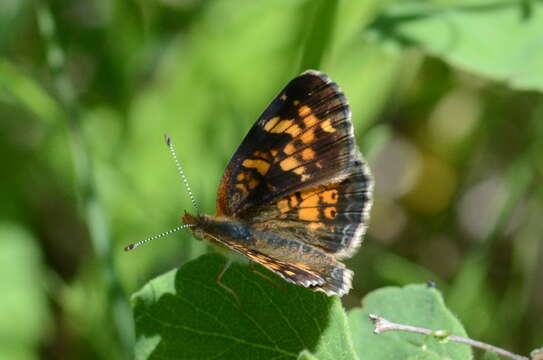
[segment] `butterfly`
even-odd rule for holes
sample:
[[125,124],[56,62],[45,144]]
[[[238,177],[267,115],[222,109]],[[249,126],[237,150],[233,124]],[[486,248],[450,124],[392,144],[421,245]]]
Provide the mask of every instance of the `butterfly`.
[[308,70],[290,81],[265,110],[247,134],[227,166],[218,189],[215,215],[185,213],[182,220],[195,237],[232,250],[265,267],[289,282],[328,294],[342,296],[350,291],[353,273],[339,260],[351,257],[358,248],[366,229],[371,205],[372,181],[370,171],[359,150],[354,134],[350,108],[344,95],[337,85],[321,72]]

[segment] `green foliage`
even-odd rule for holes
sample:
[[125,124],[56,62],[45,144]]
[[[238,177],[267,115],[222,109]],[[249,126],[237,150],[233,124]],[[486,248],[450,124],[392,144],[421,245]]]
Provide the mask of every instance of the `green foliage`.
[[349,314],[349,322],[352,333],[352,339],[360,359],[414,359],[418,358],[431,359],[471,359],[472,355],[469,346],[452,342],[442,342],[435,337],[403,332],[388,332],[377,335],[373,333],[374,327],[368,316],[372,314],[383,317],[392,322],[430,329],[435,331],[442,330],[449,334],[467,337],[466,333],[463,327],[456,317],[448,310],[439,291],[424,285],[410,285],[402,288],[388,287],[377,290],[367,295],[362,302],[362,308],[351,310]]
[[0,273],[4,275],[0,285],[0,316],[3,320],[0,324],[0,347],[3,357],[16,360],[23,359],[29,359],[33,357],[33,353],[45,336],[51,325],[47,309],[45,289],[43,282],[45,275],[42,271],[40,261],[40,254],[32,235],[20,226],[0,221]]
[[248,271],[247,266],[233,265],[229,268],[222,279],[222,283],[232,290],[239,299],[239,305],[235,296],[223,289],[214,279],[225,264],[225,259],[218,255],[207,255],[200,258],[149,282],[143,289],[135,294],[133,300],[137,334],[136,359],[182,358],[203,359],[219,355],[221,359],[284,358],[296,358],[301,350],[307,350],[320,359],[356,359],[349,334],[346,315],[337,297],[328,297],[324,294],[308,291],[298,286],[284,283],[280,278],[273,276],[272,282],[261,277],[272,275],[261,267],[254,271],[266,271],[260,274]]
[[512,86],[521,89],[534,89],[543,90],[543,54],[541,50],[541,29],[543,25],[543,3],[539,1],[486,1],[452,1],[448,4],[433,4],[425,2],[399,1],[393,4],[377,17],[371,27],[378,35],[381,41],[389,41],[401,46],[417,47],[442,58],[454,65],[480,75],[507,82]]
[[434,337],[408,333],[373,334],[374,327],[368,317],[369,313],[381,315],[391,321],[443,331],[449,334],[467,336],[462,326],[446,307],[439,291],[422,285],[413,285],[402,288],[384,288],[368,294],[362,302],[362,309],[357,308],[350,311],[348,319],[338,298],[310,291],[302,287],[286,283],[259,266],[259,273],[251,272],[246,265],[231,265],[221,281],[237,295],[232,295],[214,280],[226,262],[220,255],[205,255],[151,281],[133,296],[133,301],[137,340],[135,351],[137,359],[185,358],[202,359],[220,355],[221,359],[259,358],[340,359],[375,359],[423,357],[429,359],[472,359],[471,350],[467,345],[440,341]]

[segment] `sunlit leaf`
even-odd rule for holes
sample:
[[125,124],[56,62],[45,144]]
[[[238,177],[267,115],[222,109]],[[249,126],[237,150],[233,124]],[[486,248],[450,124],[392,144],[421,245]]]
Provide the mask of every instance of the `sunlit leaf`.
[[361,359],[420,359],[437,360],[441,359],[464,360],[472,358],[471,349],[467,345],[451,342],[439,342],[435,337],[397,331],[391,331],[378,334],[374,334],[374,324],[368,319],[368,314],[374,314],[396,323],[426,328],[434,331],[443,330],[450,334],[466,336],[464,329],[458,320],[447,308],[439,291],[424,285],[410,285],[402,288],[392,287],[376,290],[365,297],[362,302],[362,308],[354,309],[349,313],[349,322],[356,351]]
[[419,47],[434,55],[441,57],[452,64],[476,74],[506,82],[517,88],[543,90],[543,52],[539,50],[543,44],[541,33],[543,26],[543,2],[537,1],[458,1],[446,6],[432,5],[425,2],[396,1],[376,19],[371,28],[378,38],[402,46]]
[[[319,359],[356,359],[348,329],[347,319],[338,298],[314,292],[299,286],[288,284],[258,266],[259,274],[249,271],[245,265],[231,265],[221,281],[239,297],[240,305],[234,296],[217,284],[215,277],[224,265],[226,259],[217,255],[205,255],[149,282],[133,299],[137,338],[136,359],[188,358],[193,359],[207,359],[215,357],[223,359],[296,359],[301,351],[306,350],[302,358],[309,358],[309,352]],[[271,281],[265,279],[262,275],[270,277]]]

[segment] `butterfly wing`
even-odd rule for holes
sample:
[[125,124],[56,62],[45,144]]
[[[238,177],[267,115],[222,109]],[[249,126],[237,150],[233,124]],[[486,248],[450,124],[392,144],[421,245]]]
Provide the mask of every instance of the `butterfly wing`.
[[294,192],[323,184],[338,183],[346,179],[352,172],[353,167],[359,167],[362,161],[354,139],[350,109],[342,92],[326,75],[310,69],[292,80],[279,94],[262,114],[246,136],[229,163],[220,184],[217,199],[217,213],[235,218],[247,218],[253,208],[272,203]]
[[361,160],[353,164],[351,169],[352,173],[341,181],[312,187],[298,191],[281,198],[274,203],[254,208],[250,223],[253,228],[265,230],[269,229],[280,235],[298,240],[305,243],[313,245],[338,258],[350,258],[358,248],[366,229],[371,203],[371,182],[367,168]]
[[[324,292],[329,295],[335,295],[342,296],[349,292],[351,288],[352,277],[353,273],[333,257],[315,248],[311,247],[304,257],[293,260],[285,260],[285,256],[271,256],[265,253],[266,249],[251,250],[246,248],[240,249],[234,248],[240,246],[239,243],[234,243],[232,248],[246,256],[251,260],[260,264],[280,276],[284,279],[289,282],[316,290]],[[285,238],[281,240],[288,242]]]
[[228,221],[223,218],[207,217],[197,219],[189,215],[187,221],[197,225],[190,230],[201,229],[206,232],[204,237],[229,248],[264,266],[289,282],[324,292],[330,295],[337,295],[341,296],[347,293],[351,287],[352,271],[348,269],[332,255],[317,247],[274,232],[262,231],[247,224]]
[[234,155],[221,182],[217,203],[218,214],[239,218],[249,222],[256,228],[277,233],[315,246],[340,258],[350,257],[359,246],[366,227],[368,214],[371,203],[371,177],[355,142],[349,107],[345,97],[338,87],[324,74],[310,70],[293,79],[270,104],[250,131]]

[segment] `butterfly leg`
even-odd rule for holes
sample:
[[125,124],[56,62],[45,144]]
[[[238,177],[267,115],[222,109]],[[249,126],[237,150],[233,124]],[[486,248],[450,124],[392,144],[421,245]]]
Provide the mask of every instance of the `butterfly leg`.
[[221,282],[221,280],[223,276],[232,263],[232,260],[228,259],[227,260],[225,264],[222,269],[218,272],[215,278],[216,283],[225,290],[233,296],[240,308],[241,309],[242,309],[242,305],[239,296],[229,287]]
[[253,262],[249,262],[248,267],[249,271],[250,271],[255,274],[270,282],[273,285],[279,289],[285,291],[286,289],[275,281],[266,275],[258,271],[254,266]]

